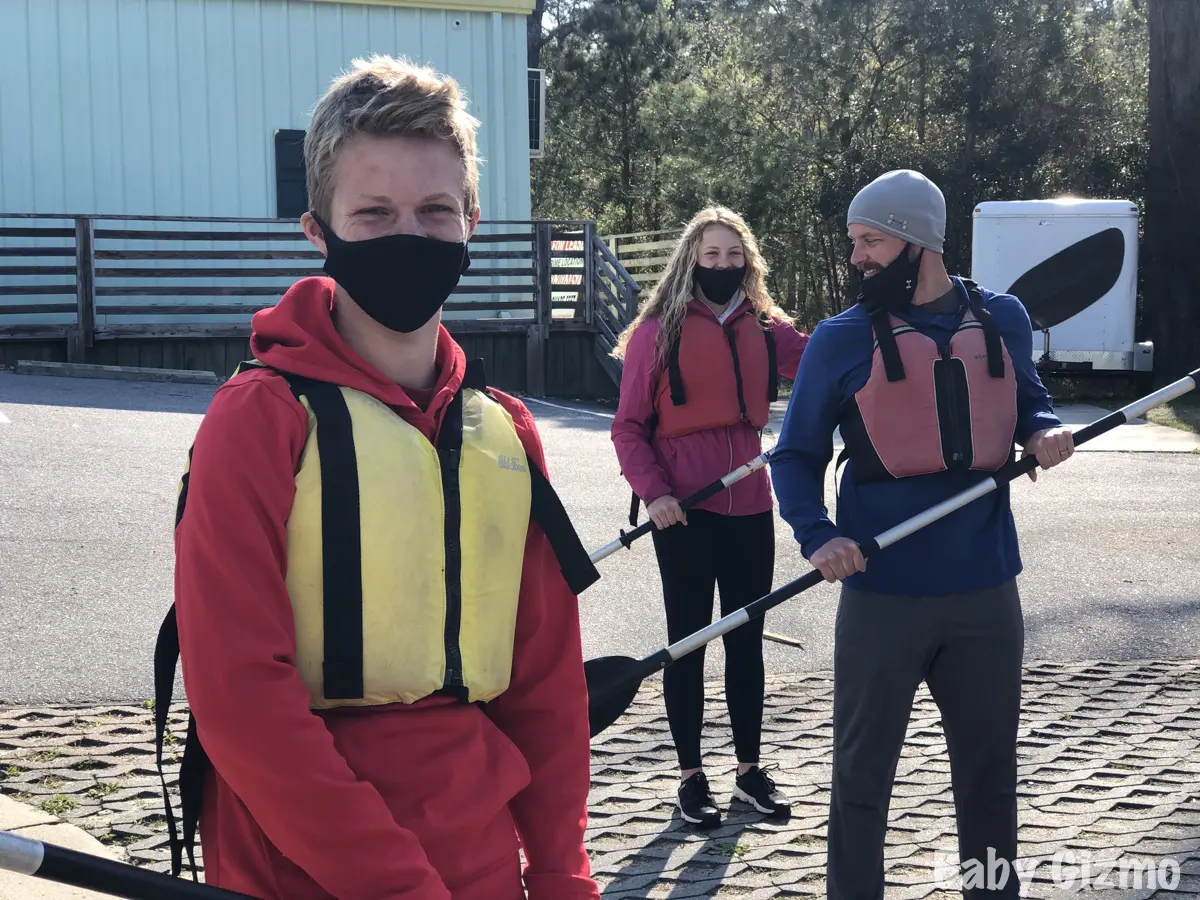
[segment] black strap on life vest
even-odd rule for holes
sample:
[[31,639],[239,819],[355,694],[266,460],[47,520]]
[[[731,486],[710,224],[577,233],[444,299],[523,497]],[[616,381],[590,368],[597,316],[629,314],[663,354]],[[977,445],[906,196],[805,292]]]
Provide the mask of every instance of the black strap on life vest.
[[640,498],[637,493],[631,491],[631,502],[629,516],[628,520],[631,527],[636,527],[640,508]]
[[194,847],[205,771],[208,765],[208,758],[197,737],[194,717],[189,713],[186,741],[178,775],[183,835],[180,840],[165,778],[163,752],[180,650],[175,608],[173,604],[161,624],[154,653],[156,759],[168,825],[172,875],[178,875],[182,869],[182,850],[186,848],[193,879],[199,881],[194,856]]
[[879,347],[887,378],[889,382],[896,382],[905,379],[905,371],[898,347],[890,316],[886,309],[880,308],[872,312],[869,318]]
[[317,420],[316,434],[321,473],[323,653],[323,694],[330,699],[359,699],[363,697],[363,614],[360,491],[351,417],[344,397],[338,385],[281,372],[297,399],[306,398]]
[[[322,462],[322,526],[324,561],[325,648],[324,691],[327,697],[362,697],[361,549],[351,554],[350,548],[361,547],[356,457],[353,452],[352,428],[344,398],[337,386],[275,370],[286,379],[294,392],[307,397],[317,419],[318,452]],[[154,653],[156,757],[169,833],[172,875],[180,875],[186,850],[193,880],[199,881],[194,852],[205,775],[211,762],[198,737],[195,719],[190,713],[179,772],[182,836],[177,828],[164,773],[164,748],[180,650],[175,605],[170,607],[160,627]],[[577,595],[601,578],[557,494],[546,477],[527,455],[531,484],[531,518],[546,535],[570,590]],[[451,442],[462,448],[461,391],[446,414],[438,439],[449,430]],[[487,386],[482,360],[469,360],[462,386],[483,391],[495,400]],[[175,523],[178,528],[184,515],[192,454],[189,449],[189,470],[182,478]],[[266,367],[254,360],[240,364],[234,375],[253,367]],[[339,485],[348,493],[330,496],[330,485]],[[347,474],[325,463],[340,459]],[[357,604],[357,622],[352,623],[347,610]],[[341,527],[342,534],[330,537],[330,527]],[[447,537],[458,546],[457,528],[452,536]],[[334,577],[345,577],[345,582],[331,583]],[[338,604],[329,604],[330,597],[338,597]]]
[[968,293],[970,309],[982,328],[984,333],[990,378],[1003,378],[1005,374],[999,329],[990,311],[984,308],[982,294],[977,284],[967,279],[962,279]]
[[768,401],[772,404],[779,400],[779,383],[780,379],[777,361],[777,350],[774,332],[771,323],[764,317],[762,321],[767,353],[768,367]]
[[178,527],[183,515],[190,479],[190,472],[193,455],[192,447],[189,447],[188,456],[188,467],[181,478],[180,492],[178,497],[176,506],[175,527]]
[[444,413],[437,437],[437,450],[439,458],[443,501],[444,547],[446,606],[444,641],[446,668],[445,680],[440,692],[454,697],[465,704],[469,698],[469,691],[463,679],[463,664],[459,642],[462,611],[462,584],[461,525],[462,511],[459,475],[463,437],[463,390],[458,390]]
[[668,353],[668,377],[672,402],[676,406],[683,406],[687,401],[679,361],[680,337],[678,333],[670,345]]

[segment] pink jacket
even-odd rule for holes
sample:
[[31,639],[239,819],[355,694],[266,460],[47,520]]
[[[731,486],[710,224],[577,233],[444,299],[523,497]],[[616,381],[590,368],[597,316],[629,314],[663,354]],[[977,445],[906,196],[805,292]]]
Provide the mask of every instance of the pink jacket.
[[[618,408],[610,431],[623,476],[645,505],[668,493],[680,501],[761,454],[762,447],[759,433],[747,423],[688,434],[672,440],[650,435],[651,420],[656,411],[653,395],[660,374],[654,367],[654,350],[659,328],[657,319],[648,319],[635,331],[626,348]],[[731,515],[746,515],[774,509],[768,472],[765,467],[701,503],[695,508]],[[809,336],[783,321],[774,323],[778,370],[781,376],[793,381]],[[745,300],[732,316],[752,314],[753,309]],[[692,306],[717,319],[706,304],[693,300]]]

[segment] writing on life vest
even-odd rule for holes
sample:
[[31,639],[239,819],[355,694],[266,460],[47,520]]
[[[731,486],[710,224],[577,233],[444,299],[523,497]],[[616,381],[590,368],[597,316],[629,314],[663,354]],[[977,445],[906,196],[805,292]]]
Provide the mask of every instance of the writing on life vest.
[[527,472],[527,467],[523,461],[515,457],[504,455],[498,456],[498,464],[500,468],[516,472],[523,473]]

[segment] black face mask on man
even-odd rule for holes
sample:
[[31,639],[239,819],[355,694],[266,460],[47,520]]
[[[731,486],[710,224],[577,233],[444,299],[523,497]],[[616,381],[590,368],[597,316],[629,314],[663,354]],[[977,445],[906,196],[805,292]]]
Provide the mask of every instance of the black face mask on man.
[[445,302],[471,264],[466,242],[449,242],[412,234],[394,234],[358,241],[340,239],[322,219],[313,213],[314,218],[322,230],[326,245],[325,273],[335,280],[364,312],[384,327],[402,333],[414,332],[430,321]]
[[696,265],[694,271],[694,278],[696,283],[700,288],[705,298],[714,304],[720,306],[727,304],[742,285],[747,269],[745,265],[740,267],[723,269],[709,268]]
[[883,309],[889,312],[898,312],[910,305],[915,294],[923,249],[913,258],[909,257],[911,244],[906,243],[896,258],[870,278],[860,278],[858,301],[871,311]]

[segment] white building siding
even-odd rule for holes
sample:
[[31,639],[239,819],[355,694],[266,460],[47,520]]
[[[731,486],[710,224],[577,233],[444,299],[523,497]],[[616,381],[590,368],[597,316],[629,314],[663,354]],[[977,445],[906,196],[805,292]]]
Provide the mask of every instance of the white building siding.
[[274,130],[307,128],[311,108],[327,85],[354,58],[375,52],[406,56],[455,76],[467,94],[472,112],[480,119],[481,199],[484,219],[527,219],[530,212],[525,26],[522,16],[489,12],[465,12],[293,0],[0,0],[0,26],[5,52],[0,55],[0,213],[266,217],[276,215]]

